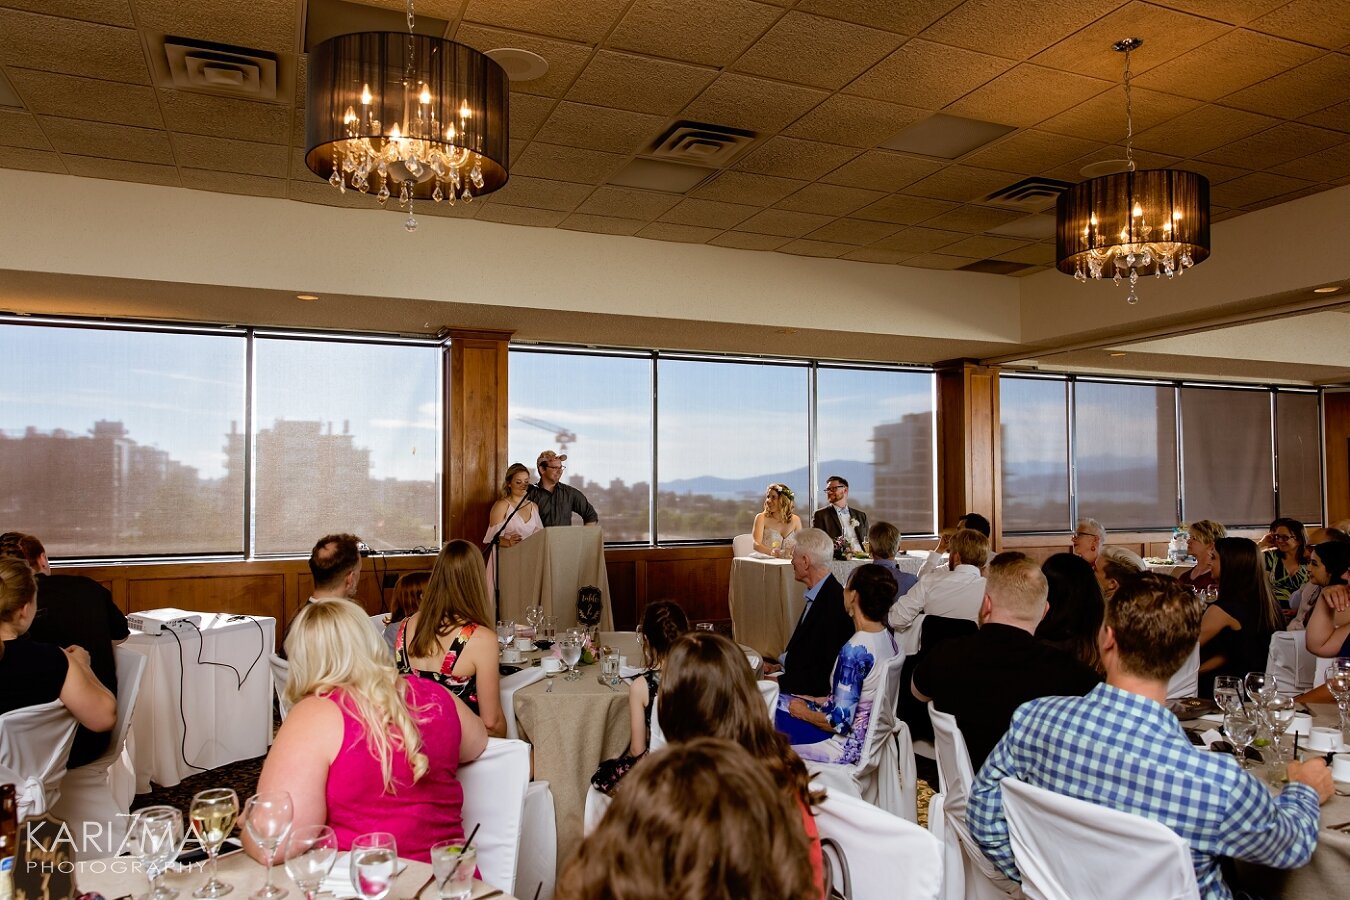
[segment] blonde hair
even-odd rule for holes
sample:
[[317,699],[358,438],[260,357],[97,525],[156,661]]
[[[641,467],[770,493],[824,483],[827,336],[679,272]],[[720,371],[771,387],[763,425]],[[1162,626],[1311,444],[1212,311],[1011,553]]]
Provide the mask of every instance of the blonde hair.
[[440,638],[451,633],[455,629],[471,623],[489,627],[491,623],[488,601],[483,556],[476,546],[464,540],[453,540],[442,547],[422,596],[416,627],[407,643],[408,654],[414,658],[428,658],[441,652]]
[[783,522],[790,522],[795,512],[795,494],[787,485],[780,483],[771,483],[765,490],[775,492],[777,499],[770,511],[771,517]]
[[[0,622],[13,623],[18,617],[23,608],[36,597],[37,589],[34,572],[22,558],[4,557],[0,559]],[[0,642],[0,659],[4,654],[4,645]]]
[[1009,551],[996,556],[990,564],[987,577],[986,592],[997,608],[1019,620],[1038,624],[1045,613],[1049,590],[1048,580],[1039,566],[1024,553]]
[[529,469],[522,464],[517,462],[510,465],[506,471],[499,489],[499,496],[504,499],[510,498],[511,494],[511,483],[515,475],[523,472],[529,475]]
[[1195,522],[1188,526],[1188,535],[1193,539],[1212,546],[1216,540],[1227,537],[1226,526],[1213,520],[1203,519]]
[[410,686],[396,670],[389,646],[371,626],[365,610],[345,599],[323,599],[306,604],[292,624],[284,644],[291,668],[285,696],[292,705],[309,695],[326,696],[339,690],[364,732],[365,742],[373,757],[379,760],[385,793],[393,794],[393,753],[403,752],[416,783],[428,770],[429,760],[423,751],[420,731],[414,714],[423,710],[410,707]]
[[950,551],[959,555],[961,563],[983,568],[987,561],[990,547],[990,539],[975,529],[961,528],[954,533],[949,540],[948,547]]

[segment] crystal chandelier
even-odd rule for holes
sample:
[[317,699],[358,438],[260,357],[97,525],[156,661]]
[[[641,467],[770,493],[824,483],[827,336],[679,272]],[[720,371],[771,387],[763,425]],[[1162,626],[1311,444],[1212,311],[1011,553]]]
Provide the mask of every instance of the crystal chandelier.
[[413,210],[417,198],[449,203],[466,202],[501,188],[508,180],[508,78],[496,62],[476,50],[448,40],[415,34],[413,2],[406,0],[408,32],[370,32],[341,35],[322,42],[309,53],[306,120],[306,166],[339,191],[373,192],[382,206],[393,195],[409,214],[404,226],[411,232],[418,226]]
[[1132,123],[1130,53],[1142,45],[1142,38],[1127,38],[1112,45],[1114,50],[1125,53],[1126,147],[1125,170],[1082,182],[1061,194],[1057,202],[1057,269],[1080,280],[1110,278],[1116,285],[1129,281],[1128,303],[1137,303],[1136,285],[1141,276],[1172,277],[1205,260],[1210,252],[1208,179],[1197,173],[1175,169],[1136,170],[1132,150]]

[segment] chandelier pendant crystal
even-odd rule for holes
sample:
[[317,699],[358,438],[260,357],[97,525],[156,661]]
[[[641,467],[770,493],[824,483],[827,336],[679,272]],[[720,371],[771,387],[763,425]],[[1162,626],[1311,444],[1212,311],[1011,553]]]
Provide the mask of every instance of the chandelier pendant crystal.
[[409,210],[405,226],[409,232],[417,228],[414,205],[419,198],[441,203],[467,202],[501,188],[508,180],[508,78],[501,66],[480,52],[452,41],[416,34],[412,0],[406,2],[408,33],[372,32],[342,35],[322,42],[309,53],[306,122],[306,165],[340,192],[374,193],[381,206],[396,194],[400,207]]
[[1130,53],[1143,44],[1142,38],[1127,38],[1113,45],[1114,50],[1125,53],[1124,86],[1126,105],[1126,170],[1087,180],[1062,193],[1057,201],[1057,268],[1083,282],[1109,278],[1117,285],[1129,282],[1128,303],[1138,303],[1137,284],[1141,276],[1174,278],[1210,256],[1208,179],[1194,172],[1171,169],[1137,170],[1133,158]]

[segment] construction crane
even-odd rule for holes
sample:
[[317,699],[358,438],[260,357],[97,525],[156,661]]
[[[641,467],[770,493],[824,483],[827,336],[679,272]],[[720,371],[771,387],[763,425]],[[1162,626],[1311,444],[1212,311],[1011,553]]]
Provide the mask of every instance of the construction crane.
[[554,432],[554,439],[558,444],[560,454],[566,454],[569,443],[576,442],[577,438],[576,434],[562,426],[531,417],[519,416],[517,420],[528,425],[550,432]]

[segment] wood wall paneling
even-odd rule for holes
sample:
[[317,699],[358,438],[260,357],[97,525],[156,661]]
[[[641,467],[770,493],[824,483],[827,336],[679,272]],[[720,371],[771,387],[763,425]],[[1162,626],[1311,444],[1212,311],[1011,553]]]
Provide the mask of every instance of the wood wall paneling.
[[1327,522],[1333,523],[1350,518],[1350,392],[1326,392],[1324,396],[1325,481]]
[[634,630],[648,601],[667,599],[678,602],[691,620],[722,620],[730,618],[728,599],[732,556],[730,545],[649,549],[611,549],[606,552],[606,563],[610,579],[611,605],[617,629]]
[[511,333],[452,330],[447,375],[447,422],[443,471],[445,540],[460,538],[479,543],[486,529],[489,509],[497,496],[497,487],[507,467],[508,373],[508,343]]
[[950,526],[966,511],[979,511],[999,527],[1001,494],[999,471],[1001,457],[998,394],[998,370],[959,360],[937,366],[938,498],[939,528]]

